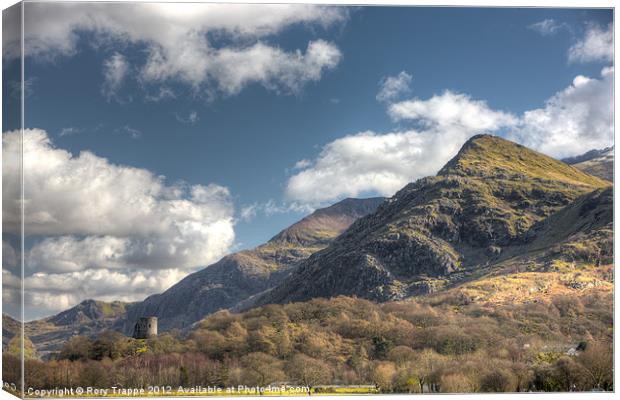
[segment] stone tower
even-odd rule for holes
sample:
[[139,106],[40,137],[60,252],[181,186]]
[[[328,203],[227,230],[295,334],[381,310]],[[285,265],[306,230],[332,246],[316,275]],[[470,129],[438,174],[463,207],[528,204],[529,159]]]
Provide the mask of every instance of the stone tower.
[[157,336],[158,332],[157,324],[158,322],[157,317],[140,317],[136,323],[134,327],[133,338],[138,339],[146,339],[152,337]]

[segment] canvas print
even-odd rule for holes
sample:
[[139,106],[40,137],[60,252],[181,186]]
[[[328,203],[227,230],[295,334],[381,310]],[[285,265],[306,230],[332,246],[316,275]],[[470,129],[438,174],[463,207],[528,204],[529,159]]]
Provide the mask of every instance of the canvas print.
[[281,396],[520,392],[613,392],[614,282],[613,226],[614,102],[613,8],[514,8],[244,4],[25,1],[3,10],[2,247],[2,375],[4,391],[19,397]]

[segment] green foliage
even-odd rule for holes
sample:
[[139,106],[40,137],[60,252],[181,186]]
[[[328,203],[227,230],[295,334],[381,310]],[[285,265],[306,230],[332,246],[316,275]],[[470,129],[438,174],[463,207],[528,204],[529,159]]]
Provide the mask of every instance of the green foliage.
[[127,305],[124,303],[119,301],[109,302],[98,301],[97,303],[99,306],[105,318],[109,318],[124,314],[126,309],[125,306]]
[[64,345],[59,354],[59,359],[66,359],[71,361],[82,360],[88,359],[91,354],[92,343],[87,337],[81,336],[74,336]]
[[562,357],[563,353],[555,351],[549,351],[547,352],[540,352],[536,354],[536,361],[540,363],[553,363]]
[[89,358],[96,360],[102,360],[105,358],[115,359],[127,354],[127,343],[124,339],[123,335],[114,331],[105,331],[91,344]]
[[[8,354],[18,358],[22,358],[22,344],[21,335],[15,335],[10,341],[8,345]],[[23,359],[37,359],[37,353],[35,348],[31,340],[27,337],[23,337]]]
[[375,359],[386,359],[389,352],[393,346],[391,341],[382,336],[376,336],[372,338],[373,351],[373,355]]
[[[393,393],[504,391],[553,391],[601,389],[610,390],[613,386],[611,371],[611,293],[584,292],[573,296],[557,295],[544,302],[506,304],[485,306],[475,302],[462,301],[462,296],[443,296],[383,304],[347,297],[264,307],[239,314],[224,312],[207,317],[184,339],[169,333],[146,340],[135,340],[110,331],[93,340],[77,336],[68,341],[56,360],[45,362],[34,360],[26,366],[32,381],[45,387],[111,383],[105,379],[130,387],[155,384],[168,385],[267,385],[283,381],[313,387],[322,392],[335,392],[334,383],[353,385],[350,390],[368,393],[370,385],[380,391]],[[578,356],[566,356],[568,348],[577,348]],[[454,301],[460,304],[458,312],[454,310]]]
[[452,174],[483,175],[491,177],[510,175],[518,175],[534,180],[552,180],[569,184],[585,186],[592,188],[610,186],[609,182],[603,180],[587,174],[562,162],[509,141],[496,136],[484,135],[479,135],[472,138],[463,146],[458,155],[439,172],[440,175]]

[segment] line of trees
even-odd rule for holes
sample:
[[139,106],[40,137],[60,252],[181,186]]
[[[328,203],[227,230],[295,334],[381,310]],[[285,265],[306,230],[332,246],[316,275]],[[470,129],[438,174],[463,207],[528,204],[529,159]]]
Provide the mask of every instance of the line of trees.
[[[611,295],[592,293],[579,298],[558,296],[546,302],[484,308],[456,296],[443,298],[441,303],[430,305],[414,301],[379,305],[365,300],[343,297],[284,305],[271,305],[239,314],[219,312],[204,320],[191,333],[170,332],[148,340],[137,340],[109,331],[94,339],[75,336],[48,362],[31,357],[25,365],[27,387],[44,388],[90,386],[103,388],[113,386],[132,388],[156,385],[173,386],[262,386],[284,382],[313,388],[324,385],[374,385],[384,393],[449,392],[453,393],[476,392],[554,391],[613,390],[613,380]],[[19,360],[11,354],[4,354],[4,362],[6,372]]]

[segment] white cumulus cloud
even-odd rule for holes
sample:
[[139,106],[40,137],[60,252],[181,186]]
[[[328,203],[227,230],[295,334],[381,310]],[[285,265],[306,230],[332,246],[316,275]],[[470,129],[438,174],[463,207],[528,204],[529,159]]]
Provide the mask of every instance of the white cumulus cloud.
[[411,90],[410,86],[412,81],[412,76],[405,71],[401,71],[398,75],[394,76],[384,77],[379,83],[379,91],[376,97],[377,101],[382,102],[390,102],[403,95],[408,94]]
[[[194,86],[211,79],[215,82],[219,91],[226,95],[235,95],[250,83],[259,82],[267,89],[284,92],[299,92],[303,86],[310,82],[319,80],[325,70],[333,69],[341,60],[342,54],[336,46],[323,40],[310,41],[304,54],[301,50],[286,52],[278,48],[259,42],[249,47],[239,48],[227,48],[215,50],[201,60],[190,60],[197,55],[191,50],[178,54],[167,54],[157,51],[152,53],[141,75],[149,81],[165,81],[176,76]],[[191,65],[191,73],[187,74],[176,65],[168,61],[181,58]]]
[[[142,300],[150,294],[162,292],[186,276],[187,272],[182,269],[175,268],[155,271],[135,270],[127,270],[89,269],[81,271],[62,273],[36,273],[25,278],[24,283],[26,290],[25,303],[27,320],[43,317],[69,308],[86,299],[92,298],[105,301],[113,301],[117,300],[129,302]],[[14,304],[19,302],[20,280],[8,271],[3,269],[3,301],[7,304]]]
[[[248,84],[257,83],[269,89],[285,92],[296,92],[308,82],[319,80],[323,72],[334,67],[341,60],[340,52],[334,44],[319,40],[309,41],[305,53],[300,50],[286,51],[268,42],[280,31],[295,24],[326,28],[346,20],[348,11],[343,7],[273,4],[210,4],[188,3],[184,4],[146,3],[30,3],[26,5],[25,27],[25,54],[39,61],[76,55],[82,31],[95,34],[90,40],[101,49],[115,51],[104,65],[106,81],[103,94],[118,90],[127,73],[128,63],[118,52],[129,44],[145,46],[145,57],[140,65],[134,65],[137,74],[134,78],[145,84],[165,85],[167,81],[173,80],[185,83],[195,90],[204,89],[210,96],[218,92],[228,95],[235,94]],[[19,46],[11,44],[18,41],[19,37],[10,33],[15,31],[7,28],[4,40],[7,58],[19,56]]]
[[474,99],[468,95],[449,91],[424,99],[415,98],[391,104],[387,112],[396,121],[411,121],[418,128],[387,133],[365,132],[345,136],[325,145],[314,159],[304,159],[298,162],[285,188],[286,197],[291,201],[319,205],[346,197],[377,193],[389,197],[409,182],[424,176],[433,175],[454,155],[468,138],[479,133],[492,133],[500,135],[557,158],[577,155],[594,148],[603,148],[613,144],[613,68],[604,68],[600,78],[576,77],[572,84],[550,97],[541,108],[530,110],[518,115],[491,108],[485,101]]
[[[114,164],[88,151],[75,155],[55,147],[45,131],[38,129],[26,129],[23,138],[25,181],[24,211],[25,215],[25,234],[32,238],[32,245],[26,252],[26,272],[32,276],[27,282],[66,278],[73,289],[57,293],[59,286],[48,284],[46,295],[75,299],[75,288],[89,285],[87,280],[98,274],[124,275],[128,283],[143,281],[135,277],[148,277],[149,284],[141,284],[140,288],[125,287],[124,291],[136,297],[152,293],[169,284],[170,279],[158,283],[159,276],[178,278],[200,267],[214,262],[229,251],[234,241],[234,210],[228,188],[213,184],[204,185],[168,184],[164,178],[144,169]],[[3,133],[3,204],[4,230],[9,233],[19,233],[19,171],[20,132],[14,131]],[[77,292],[87,297],[98,296],[99,290]],[[36,286],[36,290],[43,291],[42,287]]]
[[414,99],[391,104],[388,110],[389,115],[396,121],[405,120],[411,120],[418,121],[421,125],[438,129],[442,129],[450,127],[460,127],[464,130],[473,131],[495,130],[503,126],[511,125],[516,122],[516,118],[509,113],[494,110],[489,107],[485,101],[473,99],[468,95],[447,90],[440,95],[435,95],[426,100]]
[[327,144],[314,161],[302,160],[294,166],[299,172],[290,177],[286,187],[286,196],[289,200],[316,205],[346,197],[354,197],[377,193],[384,196],[390,196],[409,182],[424,176],[432,175],[451,158],[468,138],[475,134],[514,125],[518,119],[513,114],[493,110],[483,101],[473,99],[468,95],[447,91],[425,100],[417,98],[390,104],[387,113],[396,121],[414,121],[421,128],[387,133],[380,133],[369,131],[343,137]]
[[546,101],[543,107],[527,111],[520,118],[519,125],[509,132],[509,138],[544,153],[560,158],[578,155],[592,149],[601,149],[614,143],[614,107],[613,88],[614,72],[613,68],[604,68],[599,79],[582,76],[577,76],[571,85],[555,94]]
[[3,267],[8,268],[14,268],[18,266],[18,262],[19,258],[18,252],[6,241],[2,239],[2,263]]
[[343,137],[326,145],[311,165],[291,177],[286,185],[286,197],[291,200],[316,205],[346,197],[357,197],[370,193],[377,193],[389,197],[409,182],[421,177],[433,174],[456,153],[462,144],[472,132],[458,129],[445,129],[441,131],[419,131],[413,130],[380,134],[369,131]]
[[601,61],[599,62],[612,62],[614,53],[613,40],[613,24],[610,24],[605,27],[601,27],[597,25],[592,25],[587,28],[584,37],[571,46],[568,52],[568,56],[569,62],[581,62],[583,63]]

